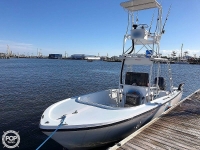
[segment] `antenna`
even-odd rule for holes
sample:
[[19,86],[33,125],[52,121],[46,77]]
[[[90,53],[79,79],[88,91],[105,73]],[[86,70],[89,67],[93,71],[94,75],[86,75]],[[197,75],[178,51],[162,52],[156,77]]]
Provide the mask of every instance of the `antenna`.
[[154,8],[154,11],[150,25],[149,30],[149,34],[150,32],[154,18],[155,10]]
[[129,16],[130,18],[129,14],[129,10],[128,12],[128,21],[126,33],[127,36],[129,25]]
[[138,17],[138,12],[137,10],[136,21],[136,25],[139,20]]
[[160,1],[160,5],[162,5],[162,0]]
[[168,13],[165,20],[162,30],[162,34],[164,34],[165,30],[164,29],[166,23],[171,9],[172,3],[169,8]]
[[[155,30],[156,33],[158,26],[158,24],[159,18],[158,16]],[[158,10],[158,14],[159,16],[159,8]]]

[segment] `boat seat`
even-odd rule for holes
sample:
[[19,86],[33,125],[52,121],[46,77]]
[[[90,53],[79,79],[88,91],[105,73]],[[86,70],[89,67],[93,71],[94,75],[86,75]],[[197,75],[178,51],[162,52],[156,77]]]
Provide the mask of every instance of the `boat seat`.
[[[162,77],[158,77],[158,85],[160,89],[161,90],[165,90],[166,88],[165,79]],[[157,76],[154,81],[155,86],[157,82]]]

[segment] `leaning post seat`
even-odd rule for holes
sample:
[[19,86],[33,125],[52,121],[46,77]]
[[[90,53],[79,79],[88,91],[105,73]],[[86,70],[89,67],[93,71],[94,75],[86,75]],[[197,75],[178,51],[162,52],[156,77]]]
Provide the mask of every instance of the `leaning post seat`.
[[[160,90],[165,90],[166,88],[165,79],[162,77],[158,77],[158,87],[159,85]],[[154,81],[154,85],[155,84],[157,83],[157,76]]]
[[136,106],[143,104],[145,100],[144,97],[145,94],[146,96],[146,88],[148,87],[149,79],[149,74],[147,73],[131,72],[127,72],[125,78],[125,80],[124,91],[126,95],[125,98],[125,107],[129,107]]

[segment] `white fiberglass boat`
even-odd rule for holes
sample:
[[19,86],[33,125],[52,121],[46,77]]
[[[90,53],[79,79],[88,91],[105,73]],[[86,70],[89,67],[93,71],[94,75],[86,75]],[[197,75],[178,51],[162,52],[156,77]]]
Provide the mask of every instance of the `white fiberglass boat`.
[[[133,0],[121,3],[121,6],[127,10],[131,19],[128,24],[131,29],[131,33],[124,36],[123,53],[121,57],[122,61],[122,65],[120,73],[119,85],[119,89],[112,89],[66,99],[49,106],[42,115],[40,122],[40,128],[44,134],[49,136],[53,131],[57,131],[51,138],[60,144],[65,148],[70,149],[85,149],[97,147],[123,139],[149,121],[159,116],[169,107],[177,103],[182,98],[182,84],[180,84],[178,88],[173,87],[172,75],[170,65],[168,60],[159,57],[159,42],[163,33],[162,16],[161,18],[162,8],[156,0]],[[135,11],[145,10],[150,8],[158,9],[158,18],[156,22],[157,27],[154,33],[147,31],[148,25],[144,24],[138,24],[134,20],[133,15]],[[151,48],[151,50],[147,50],[145,54],[138,55],[135,48],[140,45],[147,49]],[[125,44],[126,40],[131,40],[132,44],[131,48],[125,52]],[[61,119],[63,122],[60,126]]]

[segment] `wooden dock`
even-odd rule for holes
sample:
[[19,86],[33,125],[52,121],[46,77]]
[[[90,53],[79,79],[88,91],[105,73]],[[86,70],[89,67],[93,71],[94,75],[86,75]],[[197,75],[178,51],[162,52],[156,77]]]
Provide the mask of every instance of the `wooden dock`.
[[155,119],[144,126],[108,150],[133,150],[131,149],[140,150],[151,150],[149,149],[158,150],[164,150],[168,149],[173,150],[200,150],[200,89],[193,93],[184,99],[175,106],[169,109],[160,117]]

